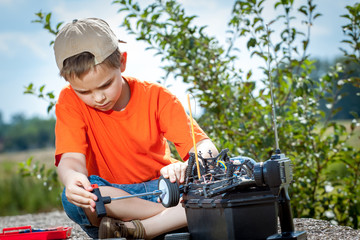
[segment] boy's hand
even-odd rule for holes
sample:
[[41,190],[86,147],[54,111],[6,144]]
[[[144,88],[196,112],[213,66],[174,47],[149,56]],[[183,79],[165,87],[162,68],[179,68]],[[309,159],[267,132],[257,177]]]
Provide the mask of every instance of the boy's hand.
[[88,179],[84,174],[77,172],[73,171],[72,173],[68,175],[65,185],[65,193],[67,198],[69,202],[73,203],[73,204],[82,208],[86,208],[90,210],[91,212],[95,212],[95,206],[96,206],[95,202],[97,199],[96,195],[90,192],[94,189],[91,186],[91,184]]
[[184,183],[185,179],[185,172],[188,164],[186,163],[188,162],[176,162],[178,163],[173,163],[167,166],[163,167],[160,171],[160,173],[166,178],[170,178],[168,179],[172,182],[177,182],[180,184]]

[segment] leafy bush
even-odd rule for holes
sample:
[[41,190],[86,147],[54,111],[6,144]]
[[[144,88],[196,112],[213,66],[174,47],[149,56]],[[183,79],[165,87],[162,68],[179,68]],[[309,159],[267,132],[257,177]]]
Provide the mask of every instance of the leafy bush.
[[[197,98],[205,112],[199,121],[219,147],[231,149],[232,154],[244,154],[261,161],[267,160],[275,149],[271,118],[271,109],[268,77],[261,79],[252,79],[252,71],[245,73],[236,65],[236,40],[241,39],[247,41],[247,47],[250,54],[263,60],[261,68],[266,76],[271,77],[275,83],[275,91],[281,149],[295,162],[295,182],[291,192],[295,216],[329,219],[355,228],[359,227],[359,204],[356,199],[360,189],[358,182],[360,160],[359,149],[355,149],[347,144],[347,139],[353,135],[358,116],[354,115],[354,121],[349,132],[344,126],[329,120],[340,110],[334,106],[343,96],[338,94],[344,83],[351,84],[358,88],[359,78],[350,76],[342,64],[338,64],[318,80],[309,77],[314,69],[315,61],[311,59],[307,51],[310,41],[311,26],[321,14],[316,11],[316,5],[310,0],[296,10],[302,16],[298,21],[295,17],[294,1],[284,0],[274,2],[274,8],[282,10],[282,14],[277,16],[267,23],[262,16],[265,1],[235,1],[229,26],[231,34],[227,49],[220,47],[215,39],[204,34],[204,27],[193,26],[191,23],[195,16],[186,16],[184,9],[175,1],[158,1],[141,10],[138,3],[127,0],[113,1],[121,6],[119,11],[128,12],[123,25],[131,33],[136,35],[138,40],[146,41],[155,52],[161,56],[168,75],[172,74],[179,80],[192,83],[191,91]],[[344,51],[344,56],[348,62],[359,65],[359,4],[347,7],[349,14],[342,16],[349,20],[349,24],[343,27],[347,37],[344,41],[353,52]],[[343,163],[347,170],[346,178],[331,181],[327,179],[327,168],[334,163]],[[325,98],[330,113],[319,109],[319,102]],[[297,22],[304,23],[307,27],[307,32],[301,32],[294,27]],[[333,129],[332,134],[324,134],[329,128]],[[276,31],[271,28],[276,24]]]
[[[178,81],[192,84],[192,88],[188,90],[196,97],[198,102],[205,111],[198,121],[220,148],[229,148],[233,155],[247,155],[259,161],[266,161],[274,151],[274,137],[272,128],[269,82],[268,76],[272,78],[275,85],[274,92],[281,148],[294,162],[295,182],[292,188],[292,203],[295,217],[306,217],[327,219],[342,224],[358,228],[360,217],[360,203],[356,200],[360,192],[359,180],[360,170],[360,150],[348,145],[347,139],[354,134],[354,130],[358,123],[358,116],[353,114],[354,118],[349,131],[344,125],[330,120],[339,110],[335,104],[343,97],[340,90],[345,83],[359,88],[359,78],[351,75],[344,66],[351,63],[359,67],[359,50],[360,4],[346,7],[349,13],[341,16],[349,21],[342,27],[345,35],[343,52],[345,61],[336,65],[318,80],[311,77],[316,61],[311,59],[308,51],[311,29],[316,19],[321,16],[312,0],[307,1],[297,9],[294,9],[294,0],[275,1],[273,7],[283,12],[268,22],[263,19],[264,0],[235,1],[229,25],[229,39],[227,47],[219,46],[218,41],[204,32],[205,26],[194,26],[192,21],[196,16],[187,16],[182,6],[174,0],[158,0],[142,9],[139,4],[131,0],[113,1],[120,6],[119,11],[127,13],[123,25],[130,33],[136,35],[138,40],[147,42],[151,50],[162,57],[163,68],[166,72],[164,79],[171,75]],[[253,57],[261,58],[264,63],[258,67],[264,72],[264,78],[254,79],[251,70],[245,73],[238,67],[236,45],[241,40],[246,41],[247,49]],[[61,23],[52,30],[50,22],[51,14],[39,12],[37,21],[43,24],[45,29],[55,34]],[[332,167],[338,164],[344,166],[344,178],[328,177]],[[306,25],[307,29],[304,33],[294,27],[298,22]],[[319,102],[326,100],[327,112],[319,108]]]
[[61,184],[58,178],[58,175],[55,166],[51,168],[46,168],[46,166],[44,163],[40,165],[40,163],[38,162],[33,163],[33,157],[29,157],[25,162],[18,163],[18,170],[20,175],[24,178],[28,177],[31,178],[36,178],[40,181],[42,182],[43,186],[48,188],[49,192],[50,191],[54,188],[58,189],[61,188]]

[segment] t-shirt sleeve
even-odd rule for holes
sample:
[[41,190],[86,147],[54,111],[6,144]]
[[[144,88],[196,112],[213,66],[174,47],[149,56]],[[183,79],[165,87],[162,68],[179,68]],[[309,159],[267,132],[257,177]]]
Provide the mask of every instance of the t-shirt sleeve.
[[[193,144],[190,119],[181,103],[174,94],[171,94],[168,90],[164,89],[159,93],[159,116],[160,128],[164,135],[166,139],[174,143],[177,150],[182,159],[186,160],[189,151],[193,146]],[[194,119],[194,125],[195,141],[198,142],[204,139],[209,138],[200,127]]]
[[67,93],[63,90],[55,107],[56,118],[55,133],[56,138],[55,143],[56,147],[55,154],[55,165],[58,166],[60,160],[63,153],[71,152],[75,152],[82,153],[86,156],[87,147],[88,147],[86,139],[86,126],[84,122],[83,118],[80,112],[76,107],[75,99],[72,98],[70,93]]

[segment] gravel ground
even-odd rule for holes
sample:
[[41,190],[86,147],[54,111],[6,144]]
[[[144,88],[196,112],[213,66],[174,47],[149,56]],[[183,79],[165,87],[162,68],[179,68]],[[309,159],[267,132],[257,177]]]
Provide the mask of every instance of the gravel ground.
[[[0,225],[1,233],[3,228],[12,227],[22,226],[26,226],[30,225],[34,228],[46,228],[58,226],[73,227],[71,237],[71,239],[89,239],[82,229],[77,225],[72,222],[66,215],[63,211],[54,211],[52,212],[36,214],[31,214],[15,216],[0,217]],[[295,227],[297,231],[306,231],[308,236],[309,240],[325,239],[338,240],[356,240],[356,239],[360,240],[360,230],[355,230],[349,227],[339,226],[335,226],[326,221],[321,220],[309,219],[303,219],[294,219]]]
[[24,215],[12,216],[0,217],[0,223],[1,233],[3,228],[11,227],[26,226],[30,226],[34,228],[48,228],[60,226],[67,227],[72,227],[71,239],[90,239],[87,235],[78,225],[71,221],[63,211],[54,211],[52,212],[36,214],[28,214]]

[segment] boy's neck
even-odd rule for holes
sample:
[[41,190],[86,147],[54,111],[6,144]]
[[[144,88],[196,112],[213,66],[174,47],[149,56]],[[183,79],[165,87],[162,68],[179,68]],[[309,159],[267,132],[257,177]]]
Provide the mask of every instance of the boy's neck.
[[123,84],[123,88],[120,96],[117,102],[114,106],[113,109],[115,111],[121,111],[125,109],[130,100],[131,94],[130,87],[127,81],[122,77]]

